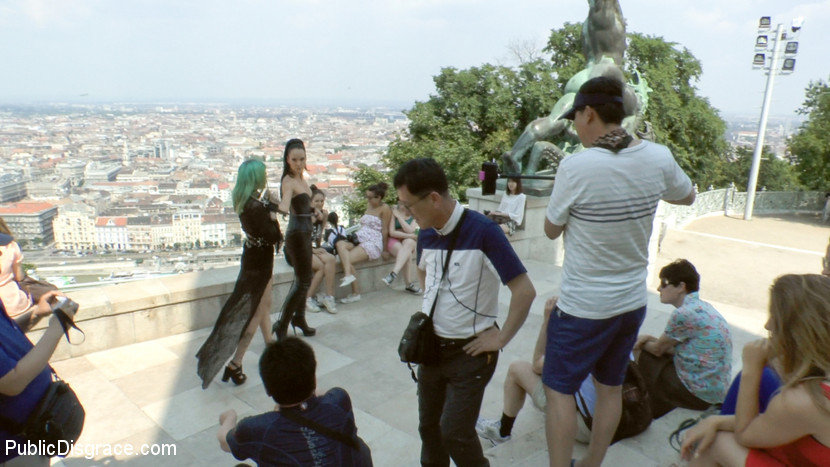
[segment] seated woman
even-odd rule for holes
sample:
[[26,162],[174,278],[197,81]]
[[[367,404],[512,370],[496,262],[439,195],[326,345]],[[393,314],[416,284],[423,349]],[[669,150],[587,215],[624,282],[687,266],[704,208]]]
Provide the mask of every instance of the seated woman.
[[486,215],[500,225],[505,234],[512,235],[518,226],[522,224],[525,209],[526,197],[523,193],[521,178],[508,178],[505,194],[502,196],[500,204],[497,210],[492,212],[485,212]]
[[411,271],[411,260],[416,248],[419,229],[417,224],[412,216],[408,216],[396,205],[392,210],[392,214],[388,228],[388,235],[387,250],[397,258],[392,272],[380,280],[390,287],[402,269],[406,284],[405,291],[418,295],[421,291],[420,286],[412,280]]
[[19,287],[19,282],[25,278],[21,267],[23,255],[19,246],[13,237],[4,220],[0,217],[0,298],[9,316],[14,318],[24,313],[33,304],[30,296]]
[[[49,301],[60,292],[50,291],[43,295],[37,305],[14,320],[10,318],[0,302],[0,415],[19,423],[25,422],[45,394],[52,381],[52,372],[48,362],[64,332],[59,319],[54,315],[50,320],[49,325],[34,346],[24,333],[41,317],[52,314]],[[7,449],[0,452],[0,461],[1,465],[50,466],[49,457],[36,455],[20,457],[17,449]],[[35,443],[42,442],[37,440],[26,440],[17,435],[13,435],[0,426],[0,441],[6,446],[26,445],[27,442]],[[66,314],[72,314],[71,310],[65,310]]]
[[[325,192],[319,189],[315,185],[311,185],[312,196],[311,205],[314,210],[312,217],[312,267],[313,275],[307,296],[306,309],[312,312],[321,312],[321,306],[333,315],[337,312],[334,298],[334,286],[336,262],[335,256],[322,247],[322,238],[327,223],[328,213],[323,208],[326,196]],[[320,304],[314,296],[323,279],[325,279],[326,293]]]
[[654,418],[658,418],[677,407],[700,410],[723,401],[728,389],[731,373],[732,342],[730,330],[723,316],[708,303],[701,300],[698,295],[700,277],[693,265],[682,258],[666,266],[660,272],[660,285],[658,289],[662,303],[673,304],[676,308],[670,316],[664,332],[659,338],[648,335],[640,335],[634,348],[635,352],[640,350],[637,361],[648,388]]
[[[830,278],[814,274],[802,275],[788,274],[775,279],[770,292],[770,315],[765,327],[770,333],[769,338],[747,344],[742,351],[743,367],[735,415],[711,415],[690,429],[681,447],[682,458],[691,460],[689,466],[823,466],[830,465],[830,357],[827,351],[830,347]],[[762,385],[764,368],[772,357],[776,359],[783,386],[779,393],[774,396],[763,414],[759,409],[759,392]]]
[[360,295],[356,280],[354,264],[368,260],[374,260],[380,258],[388,239],[388,231],[384,228],[389,222],[392,215],[391,208],[382,201],[388,189],[388,184],[381,182],[369,187],[366,192],[366,197],[368,203],[366,213],[361,217],[360,222],[361,227],[356,233],[357,244],[347,241],[338,241],[335,247],[342,264],[345,276],[340,284],[341,287],[352,284],[352,293],[340,301],[343,303],[350,303],[360,300]]

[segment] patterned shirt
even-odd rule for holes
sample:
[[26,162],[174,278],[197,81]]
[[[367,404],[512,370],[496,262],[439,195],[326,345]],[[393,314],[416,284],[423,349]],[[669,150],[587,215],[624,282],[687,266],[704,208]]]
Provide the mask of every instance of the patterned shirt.
[[691,393],[703,400],[712,404],[722,402],[728,390],[731,376],[732,342],[730,330],[723,316],[710,304],[700,299],[697,291],[686,295],[682,306],[673,311],[666,326],[665,334],[680,343],[675,347],[674,363],[679,378]]

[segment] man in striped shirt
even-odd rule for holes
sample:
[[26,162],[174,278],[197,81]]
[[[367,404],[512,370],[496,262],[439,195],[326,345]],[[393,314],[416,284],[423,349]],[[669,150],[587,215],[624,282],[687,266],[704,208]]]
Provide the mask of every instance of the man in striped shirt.
[[598,77],[588,81],[580,88],[572,108],[560,118],[571,119],[585,150],[564,159],[559,166],[547,211],[544,229],[547,236],[553,240],[564,232],[565,261],[563,266],[560,298],[549,322],[543,378],[548,403],[546,431],[551,466],[570,466],[576,427],[576,413],[573,396],[589,373],[594,378],[597,394],[592,435],[586,457],[580,460],[579,466],[599,466],[612,439],[621,414],[621,389],[630,353],[645,315],[648,253],[647,248],[657,204],[660,199],[676,204],[691,205],[696,197],[692,184],[665,146],[631,137],[621,126],[624,113],[622,102],[623,84],[614,78]]

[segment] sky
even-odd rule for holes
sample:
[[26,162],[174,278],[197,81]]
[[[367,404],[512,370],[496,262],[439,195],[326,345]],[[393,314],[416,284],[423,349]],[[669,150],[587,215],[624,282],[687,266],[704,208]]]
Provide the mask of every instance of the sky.
[[[522,42],[544,46],[552,29],[585,19],[589,5],[584,0],[89,0],[0,0],[0,104],[50,101],[91,102],[118,101],[185,102],[239,100],[287,100],[300,104],[391,104],[407,110],[416,101],[426,101],[435,91],[433,78],[444,67],[467,68],[487,63],[513,65],[509,45]],[[620,0],[628,31],[661,37],[689,49],[702,62],[703,76],[696,86],[721,113],[760,114],[767,76],[751,67],[759,16],[766,15],[789,28],[792,18],[804,16],[795,73],[776,77],[770,113],[776,116],[793,115],[803,102],[807,83],[830,77],[826,51],[830,42],[830,0]]]

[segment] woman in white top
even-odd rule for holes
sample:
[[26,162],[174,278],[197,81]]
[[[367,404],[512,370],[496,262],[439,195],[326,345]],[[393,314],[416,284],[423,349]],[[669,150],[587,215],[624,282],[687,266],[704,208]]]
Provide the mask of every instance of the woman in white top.
[[486,215],[500,225],[505,234],[512,235],[515,231],[516,227],[522,224],[525,209],[526,197],[523,193],[521,179],[517,178],[508,178],[506,190],[496,211],[487,213],[485,212]]

